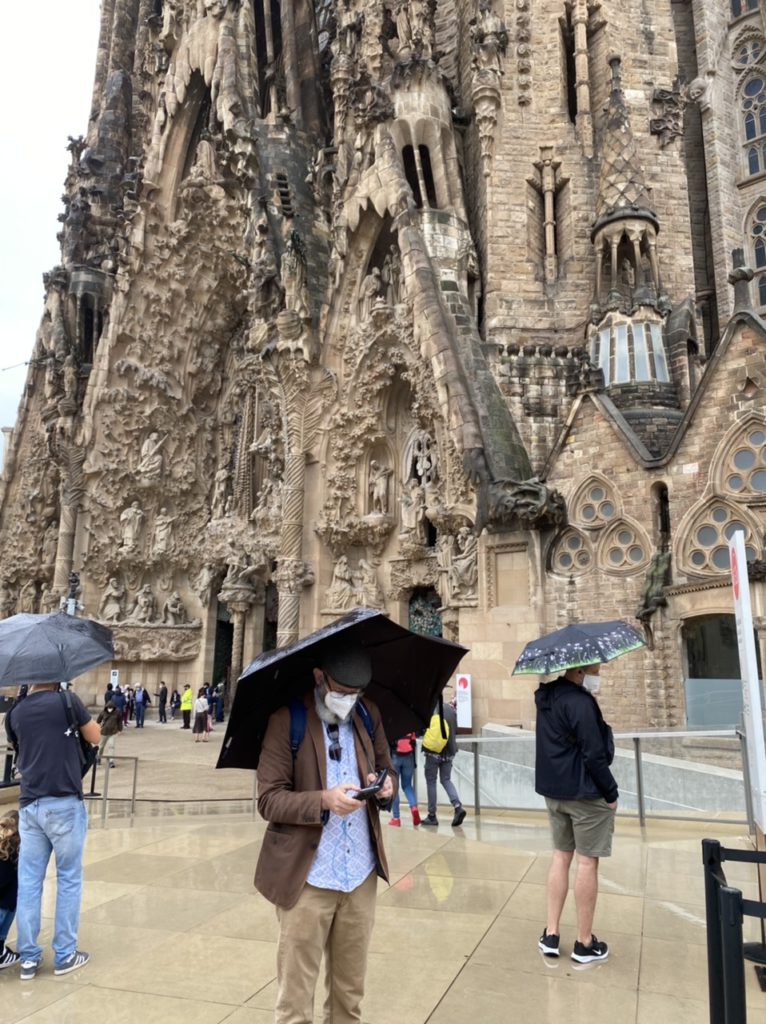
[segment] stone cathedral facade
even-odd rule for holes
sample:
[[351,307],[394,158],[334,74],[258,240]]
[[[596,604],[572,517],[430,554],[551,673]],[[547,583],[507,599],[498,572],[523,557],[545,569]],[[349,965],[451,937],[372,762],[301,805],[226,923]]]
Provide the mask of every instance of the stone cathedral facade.
[[766,6],[755,0],[208,0],[103,0],[92,111],[85,135],[71,139],[60,234],[62,260],[45,277],[45,305],[16,426],[8,432],[0,511],[0,614],[57,608],[76,572],[83,612],[113,626],[121,681],[174,685],[235,678],[251,657],[361,605],[378,608],[404,623],[469,645],[476,722],[530,723],[533,684],[510,676],[523,642],[571,621],[623,617],[647,630],[648,648],[608,667],[603,695],[606,716],[621,727],[729,723],[737,669],[726,541],[735,528],[745,530],[759,638],[766,636],[766,324],[759,313],[766,308]]

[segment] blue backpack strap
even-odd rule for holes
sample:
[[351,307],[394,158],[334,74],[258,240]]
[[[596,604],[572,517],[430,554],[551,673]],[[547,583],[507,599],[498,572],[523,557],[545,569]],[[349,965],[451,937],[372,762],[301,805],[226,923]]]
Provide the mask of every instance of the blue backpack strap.
[[374,744],[375,734],[375,729],[371,714],[361,698],[357,703],[357,712],[362,721],[371,740]]
[[295,761],[298,751],[305,735],[307,720],[307,712],[304,702],[298,698],[293,698],[290,703],[290,744],[293,761]]

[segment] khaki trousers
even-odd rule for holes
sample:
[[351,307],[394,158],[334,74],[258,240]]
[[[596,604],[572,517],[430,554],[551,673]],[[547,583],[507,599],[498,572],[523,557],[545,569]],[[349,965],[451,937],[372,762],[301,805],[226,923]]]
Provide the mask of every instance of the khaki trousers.
[[295,906],[288,910],[277,907],[277,914],[280,930],[277,948],[277,992],[275,1024],[312,1024],[315,989],[323,954],[325,958],[325,979],[327,994],[323,1011],[323,1024],[359,1024],[369,945],[375,918],[377,876],[374,870],[363,883],[350,893],[322,889],[306,884]]

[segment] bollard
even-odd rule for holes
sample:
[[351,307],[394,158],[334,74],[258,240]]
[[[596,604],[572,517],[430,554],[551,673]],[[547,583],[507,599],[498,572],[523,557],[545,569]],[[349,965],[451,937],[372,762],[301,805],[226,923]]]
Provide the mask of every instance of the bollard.
[[746,1024],[745,969],[745,962],[742,954],[743,944],[743,928],[742,895],[741,891],[722,884],[717,892],[720,912],[724,1015],[720,1020],[725,1024]]
[[719,841],[711,839],[703,839],[702,844],[706,909],[707,959],[710,1018],[710,1024],[725,1024],[724,989],[721,969],[722,953],[720,910],[718,897],[719,877],[721,870],[721,845]]

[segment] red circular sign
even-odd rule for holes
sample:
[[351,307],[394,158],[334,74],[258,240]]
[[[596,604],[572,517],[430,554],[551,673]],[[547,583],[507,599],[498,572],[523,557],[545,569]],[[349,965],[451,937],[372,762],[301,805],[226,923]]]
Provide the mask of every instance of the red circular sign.
[[469,683],[468,678],[464,675],[460,675],[457,680],[457,685],[464,689],[468,688]]
[[735,598],[738,602],[740,595],[739,572],[736,553],[736,549],[732,548],[731,551],[731,566],[732,584]]

